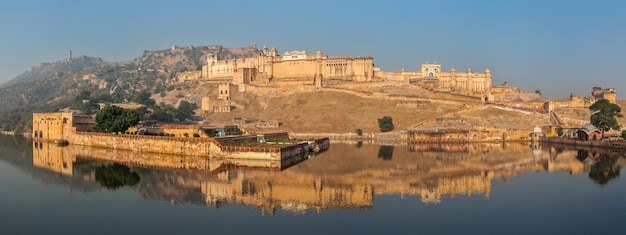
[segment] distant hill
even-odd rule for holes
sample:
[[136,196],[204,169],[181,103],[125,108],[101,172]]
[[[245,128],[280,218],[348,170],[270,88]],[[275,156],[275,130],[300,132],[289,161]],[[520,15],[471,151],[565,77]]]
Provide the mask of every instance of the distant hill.
[[54,76],[62,76],[62,74],[71,71],[73,72],[81,70],[88,67],[95,67],[109,65],[100,58],[94,57],[81,56],[76,58],[60,60],[52,63],[43,63],[39,65],[33,67],[29,70],[2,85],[2,87],[23,83],[27,83],[35,81],[40,79],[49,77]]
[[206,54],[211,53],[218,54],[218,58],[225,59],[248,57],[260,52],[255,46],[251,46],[239,48],[225,48],[219,45],[214,46],[184,47],[173,47],[169,49],[156,51],[145,51],[142,56],[131,61],[121,62],[106,62],[96,57],[81,56],[49,63],[44,63],[34,66],[29,70],[0,86],[0,124],[3,129],[12,129],[19,125],[25,124],[33,112],[50,112],[71,106],[76,100],[79,93],[85,91],[92,95],[91,99],[105,99],[98,101],[109,102],[122,102],[132,100],[135,95],[142,92],[157,94],[165,92],[168,80],[172,78],[176,73],[183,71],[196,70],[206,63]]
[[251,46],[239,48],[225,48],[220,45],[216,45],[212,46],[203,46],[195,47],[191,46],[185,47],[178,47],[174,46],[167,50],[153,51],[144,51],[143,55],[132,62],[139,68],[148,68],[166,71],[172,71],[176,72],[185,71],[197,70],[201,69],[201,66],[206,64],[206,55],[210,53],[217,54],[220,60],[225,59],[232,59],[237,58],[250,57],[261,52],[255,46]]

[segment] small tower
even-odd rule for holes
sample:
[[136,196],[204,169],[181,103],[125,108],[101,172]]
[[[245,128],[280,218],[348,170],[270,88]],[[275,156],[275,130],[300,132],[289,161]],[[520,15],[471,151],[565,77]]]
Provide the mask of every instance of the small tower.
[[218,58],[217,54],[214,54],[211,53],[207,54],[207,65],[211,66],[212,65],[216,64],[218,59]]
[[221,83],[220,82],[218,91],[219,89],[218,99],[226,100],[230,100],[230,84],[228,83]]
[[322,70],[323,67],[322,60],[323,55],[321,51],[317,49],[315,59],[316,57],[317,68],[314,78],[315,87],[317,91],[321,90],[322,86],[323,73]]
[[68,57],[68,62],[71,62],[72,58],[72,52],[73,51],[69,50]]

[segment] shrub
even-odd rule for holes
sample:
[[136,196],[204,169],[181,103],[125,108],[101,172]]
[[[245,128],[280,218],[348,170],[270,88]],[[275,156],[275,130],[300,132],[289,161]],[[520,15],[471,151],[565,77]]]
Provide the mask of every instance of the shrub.
[[558,127],[556,130],[557,134],[559,137],[563,136],[564,132],[564,129],[562,127]]
[[194,138],[198,138],[201,136],[197,133],[194,133],[193,136]]
[[362,136],[363,134],[362,130],[359,128],[355,130],[355,131],[358,136]]
[[182,134],[185,136],[183,137],[189,137],[189,134],[187,133]]
[[384,116],[383,118],[379,119],[378,120],[379,127],[382,133],[383,132],[387,132],[393,130],[394,128],[392,117],[388,116]]

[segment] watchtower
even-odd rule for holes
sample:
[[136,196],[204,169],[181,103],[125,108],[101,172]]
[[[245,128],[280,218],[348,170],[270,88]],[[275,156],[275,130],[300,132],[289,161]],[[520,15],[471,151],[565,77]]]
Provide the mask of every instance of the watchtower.
[[220,99],[225,100],[230,100],[230,92],[231,94],[230,88],[230,84],[228,83],[220,83],[219,86],[218,91],[219,89],[218,97],[216,98]]

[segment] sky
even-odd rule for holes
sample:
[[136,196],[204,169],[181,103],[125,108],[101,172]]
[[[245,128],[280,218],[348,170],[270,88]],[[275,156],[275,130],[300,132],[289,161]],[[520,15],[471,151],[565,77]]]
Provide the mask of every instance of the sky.
[[505,82],[529,92],[540,90],[544,97],[556,99],[576,95],[587,95],[594,86],[617,88],[618,99],[626,99],[626,14],[626,1],[497,0],[379,1],[359,0],[253,1],[194,1],[188,0],[166,1],[152,0],[148,1],[20,0],[1,0],[0,5],[0,83],[4,83],[36,65],[66,58],[70,49],[74,56],[83,55],[100,58],[110,62],[129,61],[141,56],[145,50],[162,50],[174,46],[196,46],[221,45],[228,47],[240,47],[252,45],[274,47],[281,53],[294,50],[305,50],[310,53],[319,50],[330,56],[373,56],[375,65],[386,71],[418,70],[425,61],[441,63],[444,72],[453,67],[460,71],[470,68],[476,73],[490,68],[494,86]]

